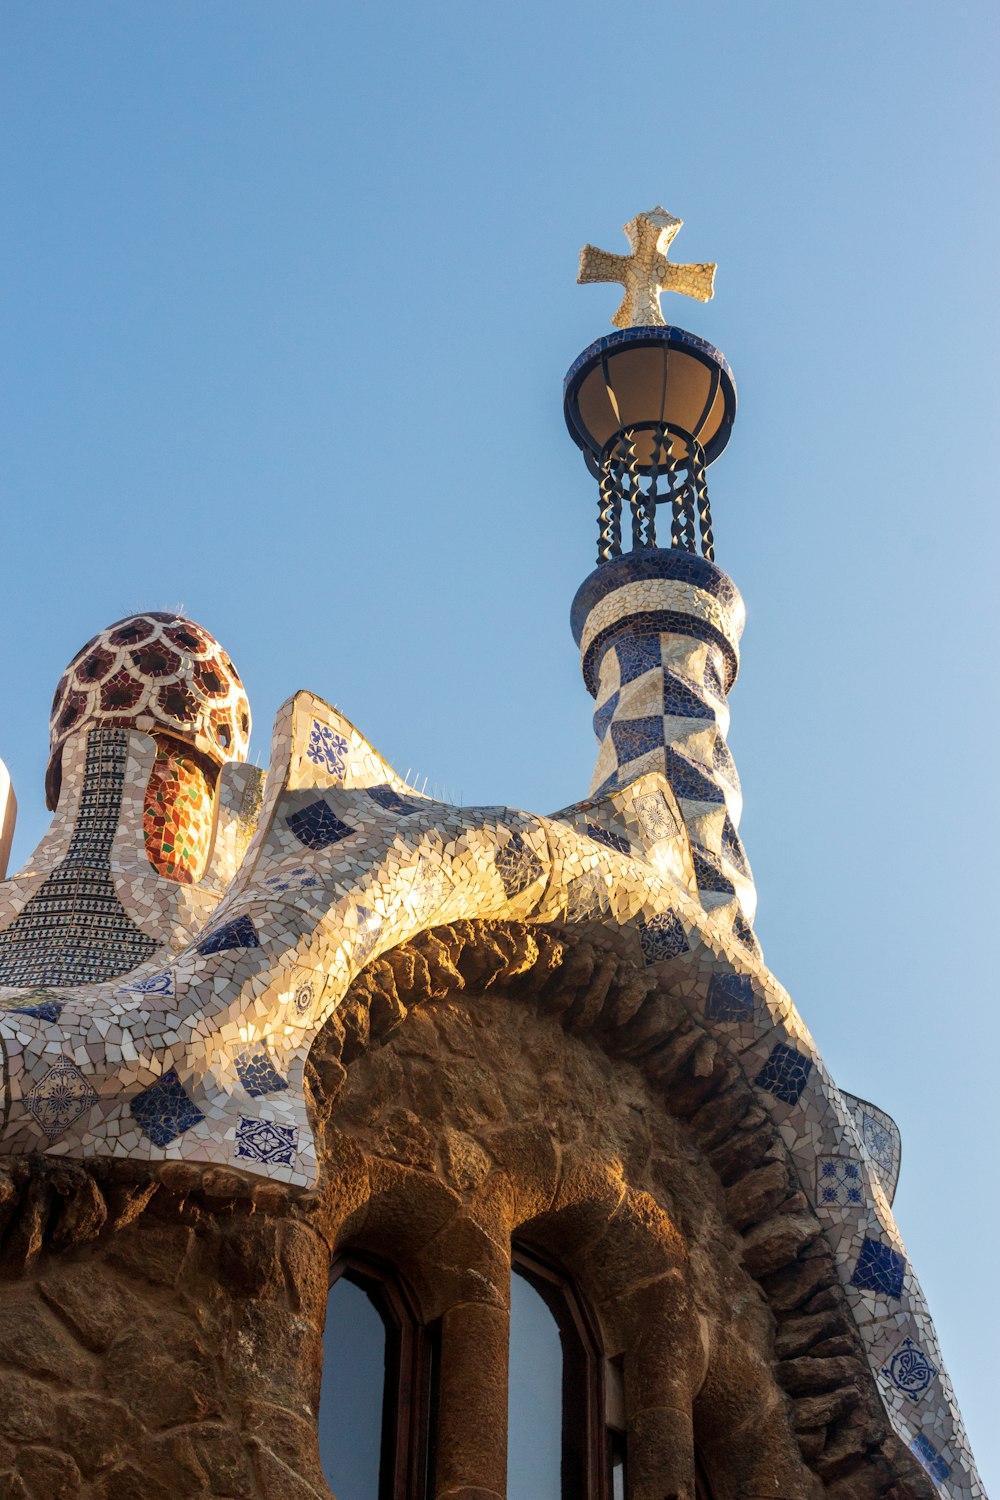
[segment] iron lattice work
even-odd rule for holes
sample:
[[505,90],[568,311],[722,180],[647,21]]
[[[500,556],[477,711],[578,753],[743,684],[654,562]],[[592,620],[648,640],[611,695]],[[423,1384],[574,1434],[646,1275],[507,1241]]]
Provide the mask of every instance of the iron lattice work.
[[602,449],[599,467],[599,564],[622,555],[622,509],[627,504],[631,517],[631,551],[657,547],[656,509],[669,502],[671,509],[670,546],[697,554],[699,547],[706,560],[714,562],[714,546],[704,453],[696,438],[681,429],[665,422],[647,422],[620,429]]

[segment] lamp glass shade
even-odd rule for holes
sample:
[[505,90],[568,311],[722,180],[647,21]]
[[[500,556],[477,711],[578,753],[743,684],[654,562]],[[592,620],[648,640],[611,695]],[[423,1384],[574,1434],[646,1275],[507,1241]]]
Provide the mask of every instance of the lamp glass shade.
[[[634,329],[599,341],[579,358],[566,379],[565,406],[567,424],[576,442],[595,459],[611,437],[621,430],[658,422],[692,435],[703,449],[709,463],[725,448],[736,407],[736,390],[728,365],[719,350],[682,330],[671,328]],[[652,433],[638,433],[639,461],[643,462],[643,445],[650,447],[654,440]],[[686,445],[675,437],[673,451],[676,457],[686,456]]]

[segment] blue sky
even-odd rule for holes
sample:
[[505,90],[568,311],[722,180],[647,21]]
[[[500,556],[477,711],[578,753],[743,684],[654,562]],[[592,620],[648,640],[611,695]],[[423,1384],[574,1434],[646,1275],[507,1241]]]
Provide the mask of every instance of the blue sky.
[[596,491],[562,426],[560,378],[579,350],[610,327],[616,289],[573,285],[580,244],[624,248],[618,226],[657,201],[685,220],[675,258],[719,261],[716,301],[704,306],[673,298],[667,316],[720,345],[734,366],[742,403],[732,442],[710,475],[718,559],[742,588],[750,613],[730,739],[747,795],[742,829],[760,890],[759,937],[841,1083],[893,1113],[905,1141],[897,1217],[928,1296],[988,1488],[1000,1475],[995,1396],[997,1199],[996,763],[997,125],[998,11],[993,3],[668,3],[403,4],[6,2],[0,16],[0,168],[3,196],[0,459],[7,649],[0,659],[0,745],[22,804],[15,858],[25,858],[46,824],[42,791],[49,699],[64,663],[97,628],[137,608],[181,605],[227,646],[249,687],[262,763],[276,706],[299,686],[334,700],[402,772],[413,767],[444,795],[550,811],[586,793],[594,756],[589,707],[567,621],[572,594],[594,563]]

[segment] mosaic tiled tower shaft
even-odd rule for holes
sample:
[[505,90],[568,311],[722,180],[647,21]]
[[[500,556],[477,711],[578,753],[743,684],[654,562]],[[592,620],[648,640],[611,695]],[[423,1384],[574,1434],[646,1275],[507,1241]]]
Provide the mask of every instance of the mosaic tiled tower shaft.
[[[631,304],[628,298],[616,318],[624,331],[597,340],[574,362],[565,380],[565,416],[570,430],[599,486],[598,566],[577,592],[571,623],[581,653],[585,684],[598,703],[593,722],[600,749],[590,795],[597,798],[653,771],[666,776],[687,825],[701,902],[708,911],[730,905],[735,937],[752,949],[756,892],[737,831],[742,807],[739,777],[725,739],[729,721],[727,696],[737,674],[745,607],[734,583],[716,566],[706,470],[727,444],[736,408],[736,388],[728,363],[715,347],[682,329],[661,324],[624,325]],[[580,279],[594,279],[593,252],[584,251]],[[692,295],[710,295],[710,278]],[[684,268],[702,276],[709,268]]]
[[581,652],[584,679],[597,704],[593,722],[599,746],[591,797],[625,785],[648,771],[663,771],[675,792],[688,829],[702,904],[710,910],[737,897],[745,922],[752,922],[756,905],[755,887],[737,832],[742,806],[739,777],[725,739],[729,721],[727,695],[738,670],[738,644],[744,621],[743,601],[729,578],[713,563],[680,549],[651,548],[601,564],[580,588],[573,605],[572,627]]

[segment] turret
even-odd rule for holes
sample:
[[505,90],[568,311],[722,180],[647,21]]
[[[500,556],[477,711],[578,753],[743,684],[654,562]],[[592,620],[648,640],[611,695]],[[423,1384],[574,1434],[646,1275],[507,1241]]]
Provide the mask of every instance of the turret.
[[675,266],[665,254],[681,223],[659,207],[623,226],[633,246],[632,256],[616,256],[587,245],[581,254],[580,281],[621,281],[626,294],[613,319],[621,331],[596,340],[574,361],[563,383],[566,424],[598,486],[598,566],[577,591],[570,616],[587,688],[597,702],[593,722],[599,748],[590,796],[621,789],[642,774],[659,770],[670,782],[688,826],[701,902],[709,911],[733,903],[733,934],[749,948],[757,949],[751,928],[757,902],[752,876],[737,830],[743,805],[739,777],[725,739],[729,724],[728,694],[736,678],[745,613],[741,596],[730,578],[717,566],[706,470],[727,445],[738,403],[732,371],[720,351],[692,333],[663,323],[659,293],[673,289],[706,301],[713,293],[714,265]]

